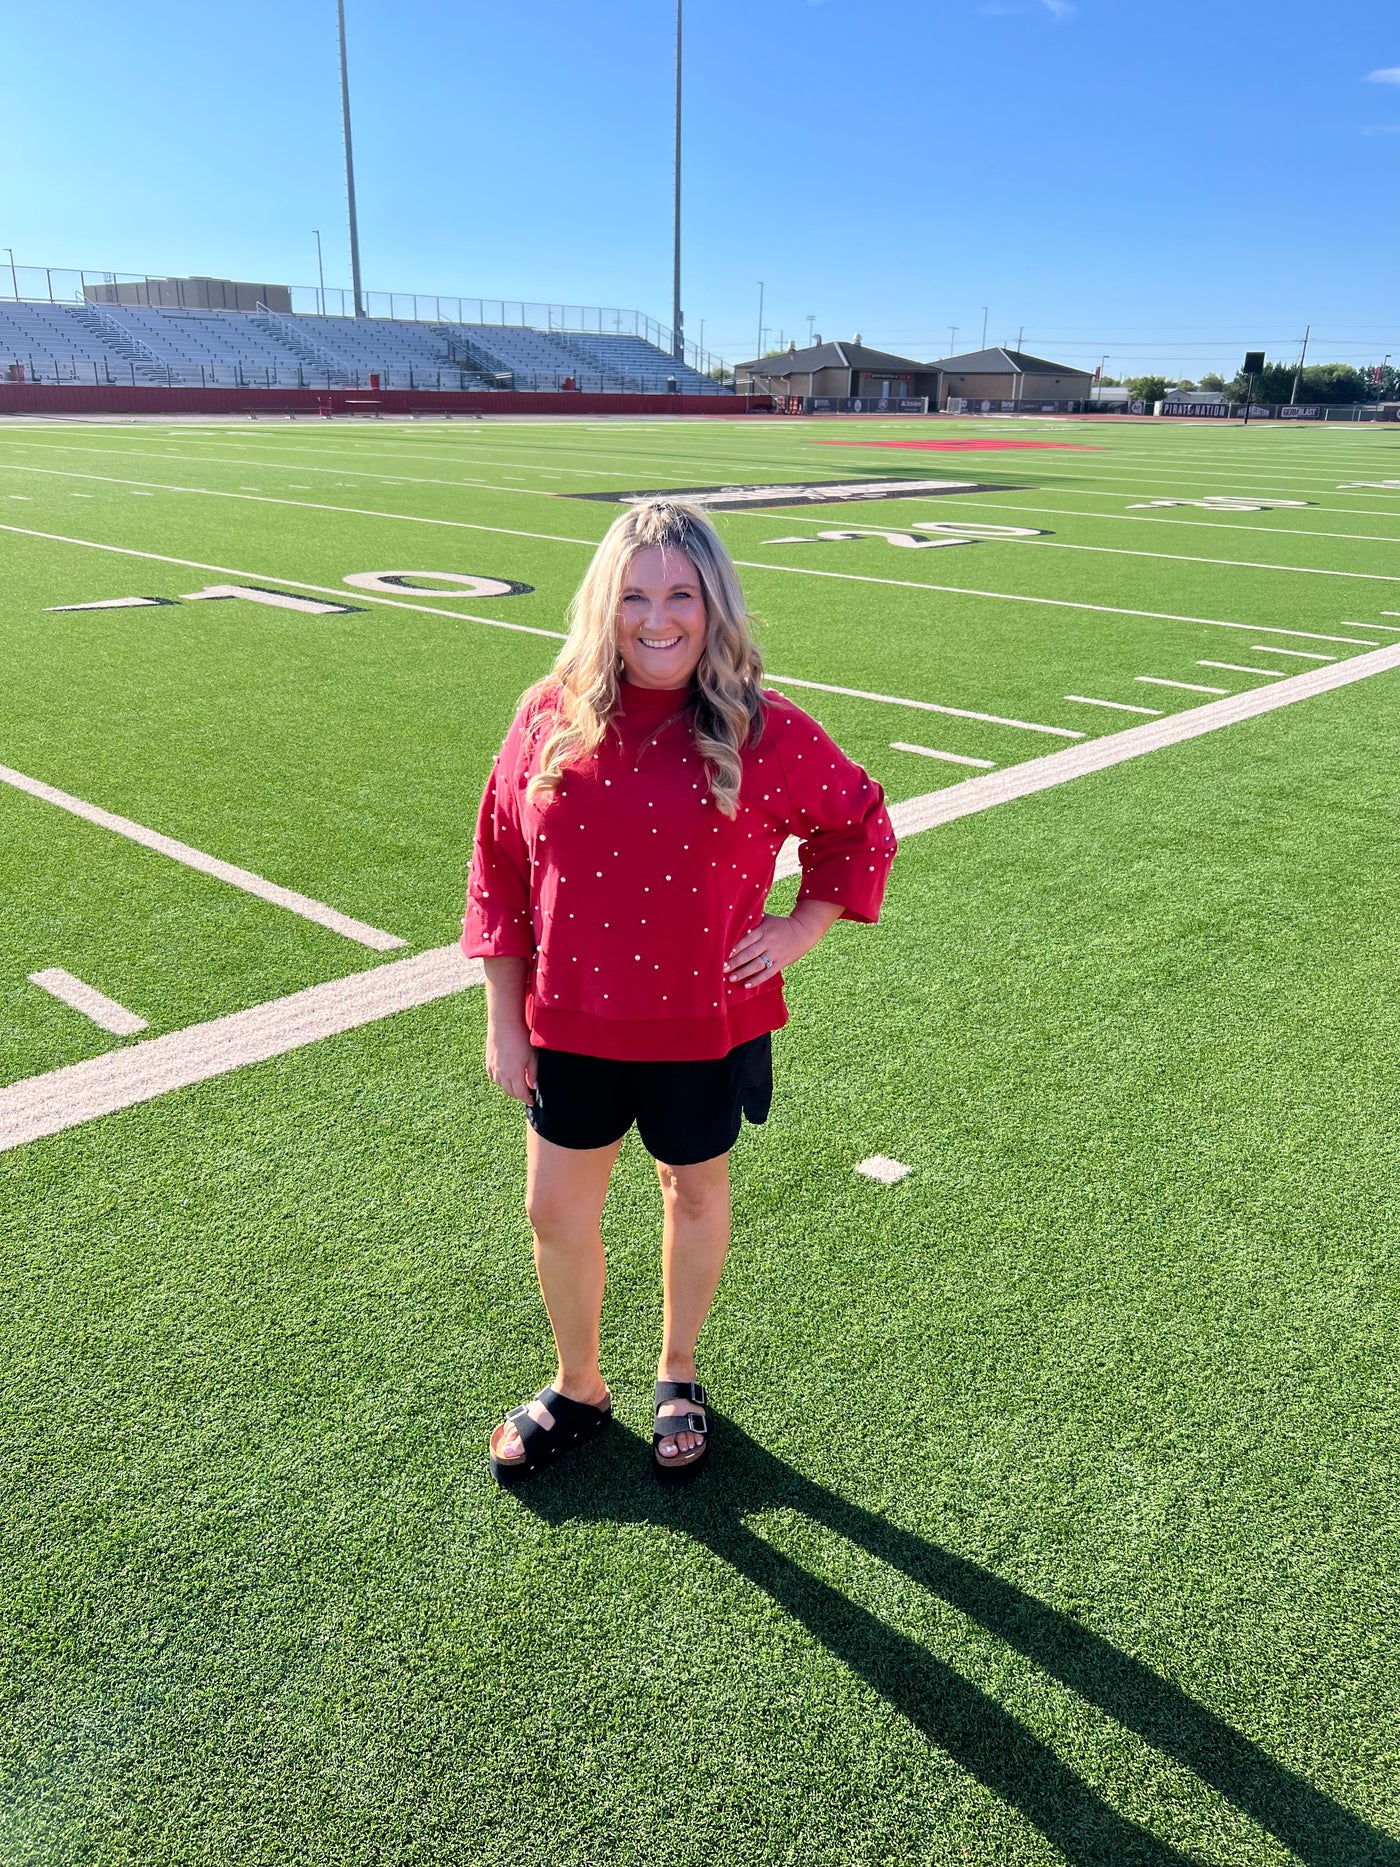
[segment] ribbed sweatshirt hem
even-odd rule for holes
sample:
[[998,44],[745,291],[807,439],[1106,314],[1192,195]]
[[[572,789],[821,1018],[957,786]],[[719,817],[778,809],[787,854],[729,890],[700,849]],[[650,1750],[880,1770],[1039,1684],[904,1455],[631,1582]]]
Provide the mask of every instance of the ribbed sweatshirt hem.
[[776,984],[728,1007],[725,1015],[690,1019],[617,1020],[529,1005],[531,1041],[539,1047],[618,1061],[692,1061],[722,1057],[738,1045],[784,1026],[789,1018],[780,987]]

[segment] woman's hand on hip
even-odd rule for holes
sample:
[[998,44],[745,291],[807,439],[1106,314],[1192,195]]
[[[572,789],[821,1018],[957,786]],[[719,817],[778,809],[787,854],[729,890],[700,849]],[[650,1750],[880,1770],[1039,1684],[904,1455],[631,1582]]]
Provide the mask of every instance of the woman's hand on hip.
[[791,916],[764,915],[758,925],[734,946],[725,967],[728,982],[753,986],[794,964],[813,948],[841,912],[839,905],[811,900],[800,903]]
[[504,1032],[489,1022],[485,1055],[486,1071],[491,1080],[508,1095],[527,1104],[533,1103],[536,1083],[536,1050],[529,1040],[528,1032],[523,1023]]

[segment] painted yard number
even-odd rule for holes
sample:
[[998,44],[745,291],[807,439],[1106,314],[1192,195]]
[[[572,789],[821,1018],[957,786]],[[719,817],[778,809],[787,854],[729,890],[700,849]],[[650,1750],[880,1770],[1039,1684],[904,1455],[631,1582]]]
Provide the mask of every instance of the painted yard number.
[[[348,585],[378,594],[430,594],[440,598],[489,598],[531,593],[534,587],[520,582],[453,572],[423,571],[388,571],[350,573],[342,579]],[[213,584],[177,599],[138,596],[103,600],[92,603],[52,606],[52,612],[170,605],[174,602],[239,599],[271,607],[312,615],[364,613],[357,606],[290,594],[276,589],[232,583]]]

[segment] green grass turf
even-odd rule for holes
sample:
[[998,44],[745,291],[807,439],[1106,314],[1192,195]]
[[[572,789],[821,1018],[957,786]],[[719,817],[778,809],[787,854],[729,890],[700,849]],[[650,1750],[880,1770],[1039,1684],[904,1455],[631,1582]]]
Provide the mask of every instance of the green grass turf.
[[[857,1863],[1397,1863],[1395,1475],[1395,676],[1390,674],[908,841],[879,930],[839,929],[793,978],[774,1120],[737,1154],[736,1246],[701,1353],[724,1422],[704,1484],[680,1495],[653,1490],[646,1442],[657,1325],[656,1196],[644,1153],[628,1144],[610,1211],[606,1350],[621,1430],[529,1492],[498,1493],[481,1458],[488,1425],[548,1371],[520,1198],[519,1121],[480,1073],[480,995],[449,999],[0,1156],[4,1475],[5,1867],[77,1863]],[[0,521],[331,587],[352,569],[442,568],[521,578],[538,594],[459,607],[553,629],[573,582],[612,510],[508,487],[671,485],[920,472],[1020,484],[976,518],[1053,527],[1053,540],[1169,554],[1145,559],[997,544],[921,553],[874,543],[750,548],[801,527],[790,509],[722,521],[739,557],[1360,637],[1387,619],[1394,552],[1317,533],[1400,534],[1396,496],[1336,489],[1395,471],[1386,434],[1018,424],[1015,435],[1088,441],[1099,451],[949,454],[822,447],[824,437],[988,433],[974,424],[483,426],[20,428],[0,436]],[[48,603],[192,592],[216,575],[6,535],[0,759],[430,947],[452,937],[477,790],[518,690],[549,662],[550,643],[403,609],[317,619],[236,603],[49,616]],[[64,964],[167,1029],[377,962],[363,950],[7,790],[0,791],[4,1068],[13,1080],[110,1046],[24,982],[36,965]],[[1254,639],[1347,656],[1356,648],[770,571],[746,574],[775,671],[1104,733],[1135,719],[1066,706],[1071,690],[1175,709],[1206,697],[1134,685],[1137,672],[1246,688],[1196,658],[1260,663]],[[965,775],[889,749],[901,737],[1007,763],[1069,742],[833,696],[797,693],[901,797]],[[535,539],[35,475],[33,465],[554,534]],[[1227,518],[1184,508],[1124,523],[1130,499],[1271,490],[1316,508]],[[954,498],[830,509],[833,529],[954,516]],[[914,1167],[890,1190],[851,1173],[873,1151]],[[1369,571],[1365,581],[1242,569],[1247,559]]]

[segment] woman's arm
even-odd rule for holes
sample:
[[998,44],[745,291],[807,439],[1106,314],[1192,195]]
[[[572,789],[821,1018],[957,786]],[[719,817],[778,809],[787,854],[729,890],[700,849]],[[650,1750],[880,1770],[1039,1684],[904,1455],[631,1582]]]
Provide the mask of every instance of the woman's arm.
[[[793,964],[811,950],[844,912],[840,903],[817,900],[809,897],[800,901],[790,916],[764,915],[758,926],[737,943],[726,964],[726,974],[731,982],[754,985]],[[771,967],[765,963],[765,956],[772,961]]]
[[484,958],[487,1016],[486,1067],[489,1078],[507,1094],[528,1104],[533,1101],[536,1078],[536,1052],[530,1041],[525,1015],[525,998],[529,960],[518,956]]

